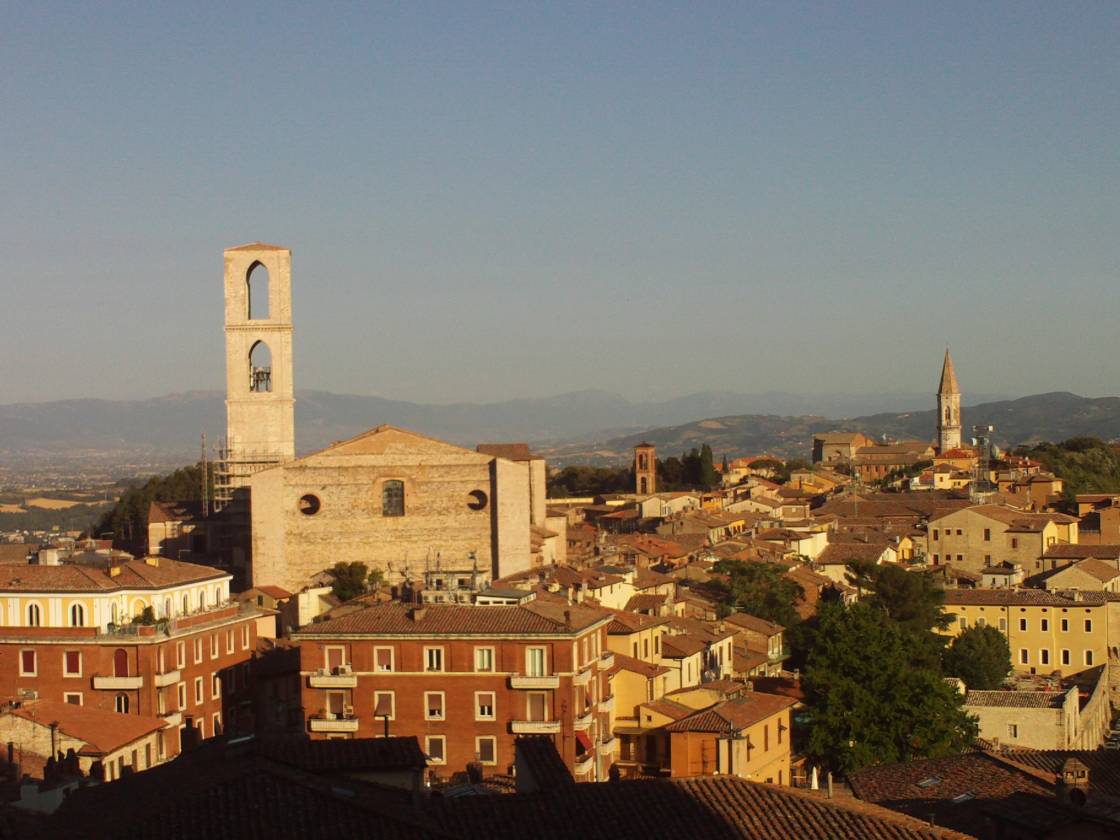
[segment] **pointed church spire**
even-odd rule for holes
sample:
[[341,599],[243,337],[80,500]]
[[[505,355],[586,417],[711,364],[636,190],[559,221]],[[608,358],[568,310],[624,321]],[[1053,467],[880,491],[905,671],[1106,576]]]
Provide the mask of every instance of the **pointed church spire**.
[[955,373],[952,359],[948,347],[945,353],[938,394],[960,394],[960,389]]

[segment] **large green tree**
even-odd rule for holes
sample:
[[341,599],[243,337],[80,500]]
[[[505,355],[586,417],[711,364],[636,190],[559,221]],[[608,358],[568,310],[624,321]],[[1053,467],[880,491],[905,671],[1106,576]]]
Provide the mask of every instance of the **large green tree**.
[[701,448],[700,452],[699,475],[699,485],[705,489],[711,489],[720,485],[720,480],[714,468],[713,455],[711,447],[705,442]]
[[946,629],[954,618],[943,610],[944,592],[931,575],[910,571],[893,564],[874,565],[867,563],[850,565],[848,575],[849,581],[863,592],[869,593],[864,600],[868,605],[882,611],[904,631],[913,635],[924,654],[927,664],[932,667],[939,658],[948,637],[934,631]]
[[968,689],[985,690],[999,689],[1012,669],[1011,654],[1006,636],[994,628],[986,626],[974,626],[960,633],[945,651],[943,659],[945,674],[960,678]]
[[713,565],[713,571],[727,575],[729,580],[721,589],[723,603],[730,609],[736,609],[781,625],[788,628],[796,624],[799,618],[794,606],[802,595],[801,587],[785,573],[785,568],[775,563],[722,560]]
[[384,578],[380,570],[370,570],[365,563],[358,561],[337,563],[328,570],[333,577],[332,586],[332,594],[342,601],[348,601],[366,593],[379,585]]
[[808,660],[803,682],[812,713],[806,753],[816,762],[833,771],[847,773],[873,764],[898,762],[956,754],[971,744],[977,733],[976,722],[962,709],[963,697],[945,682],[937,668],[926,667],[924,654],[914,634],[905,630],[881,609],[863,602],[850,607],[832,603],[820,607],[820,622]]
[[123,492],[114,506],[103,515],[93,528],[93,536],[109,532],[113,533],[116,544],[127,547],[146,545],[149,507],[152,501],[173,502],[199,501],[202,496],[202,473],[201,464],[181,468],[168,475],[154,477],[139,485],[132,485]]

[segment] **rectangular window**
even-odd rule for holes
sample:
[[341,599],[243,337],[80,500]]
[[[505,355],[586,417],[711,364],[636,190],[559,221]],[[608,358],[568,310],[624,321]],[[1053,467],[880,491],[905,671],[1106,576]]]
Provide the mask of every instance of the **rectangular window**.
[[1007,627],[1007,619],[1004,617],[999,617],[999,631],[1006,633]]
[[424,696],[425,706],[425,720],[445,720],[444,697],[444,692],[425,692]]
[[210,655],[211,659],[217,658],[219,654],[219,642],[218,633],[213,633],[210,638]]
[[964,561],[964,556],[961,554],[957,554],[956,557],[958,564],[963,563]]
[[1008,724],[1008,737],[1014,739],[1018,737],[1018,728],[1017,724]]
[[1088,649],[1084,651],[1084,664],[1087,666],[1092,666],[1094,663],[1094,658],[1093,651]]
[[1060,628],[1061,632],[1069,632],[1069,622],[1067,618],[1060,618]]
[[545,648],[541,647],[530,647],[526,649],[526,676],[539,677],[546,675],[546,663]]
[[68,692],[64,694],[64,702],[70,704],[79,706],[83,705],[83,697],[81,692]]
[[1040,628],[1042,632],[1047,632],[1049,628],[1048,625],[1048,619],[1042,618],[1040,621]]
[[82,673],[82,657],[80,651],[66,651],[64,654],[64,676],[71,677],[80,677]]
[[428,647],[424,649],[425,651],[425,671],[430,672],[442,672],[444,669],[444,649],[441,647]]
[[221,714],[216,712],[212,716],[212,734],[217,737],[221,731]]
[[394,669],[394,651],[392,647],[375,647],[375,670],[379,672],[392,672]]
[[1071,660],[1070,651],[1067,649],[1061,649],[1061,665],[1067,666],[1071,664]]
[[769,725],[764,723],[764,751],[769,751]]
[[1039,650],[1040,662],[1041,665],[1049,665],[1049,650],[1044,648]]
[[475,647],[475,672],[493,672],[495,669],[495,650],[491,647]]
[[37,658],[35,650],[22,650],[20,653],[20,676],[37,676]]
[[235,647],[234,630],[232,628],[227,631],[226,644],[226,654],[233,654]]
[[392,691],[378,691],[374,693],[374,717],[380,719],[387,717],[390,721],[395,719],[395,693]]
[[1019,623],[1019,627],[1020,631],[1027,631],[1028,627],[1028,620],[1025,618],[1020,618]]
[[426,736],[425,750],[430,764],[444,764],[446,761],[446,751],[445,736]]
[[202,704],[204,700],[204,692],[203,677],[195,677],[194,690],[195,704],[198,705]]
[[212,699],[218,699],[221,695],[221,681],[218,673],[214,673],[212,676]]
[[181,682],[177,684],[177,693],[178,711],[184,711],[187,707],[187,687],[185,682]]
[[660,654],[660,635],[654,635],[654,653],[658,655]]
[[1011,541],[1011,548],[1013,549],[1017,549],[1018,547],[1018,538],[1012,538]]
[[956,535],[958,536],[962,536],[962,529],[958,529],[960,528],[956,529]]
[[984,541],[991,541],[991,529],[985,528],[983,532],[983,537]]
[[542,722],[548,720],[548,711],[547,694],[543,692],[530,692],[526,694],[527,716],[527,721]]
[[985,617],[978,617],[976,620],[976,627],[986,627],[986,621]]
[[962,631],[968,629],[968,621],[966,617],[961,617],[959,620],[959,626]]
[[1028,649],[1024,648],[1020,650],[1020,660],[1021,664],[1029,664],[1029,653]]
[[495,720],[495,692],[475,692],[475,720]]
[[194,660],[195,664],[201,663],[203,659],[203,642],[201,637],[196,637],[193,641],[194,653]]
[[940,562],[940,555],[936,553],[934,554],[933,555],[933,564],[937,566]]
[[327,646],[325,649],[325,665],[329,674],[337,674],[339,670],[345,663],[345,648],[341,646]]
[[933,529],[933,540],[936,540],[935,541],[939,539],[939,530],[937,529]]
[[493,765],[497,763],[496,746],[496,738],[491,736],[476,737],[476,753],[479,762],[485,765]]
[[1092,619],[1084,619],[1084,630],[1087,634],[1092,632]]
[[181,641],[176,644],[176,663],[177,669],[181,669],[185,667],[186,663],[185,642]]
[[248,624],[244,624],[241,629],[241,645],[243,650],[249,649],[250,645],[250,628]]
[[649,658],[649,639],[643,639],[643,657],[647,659]]

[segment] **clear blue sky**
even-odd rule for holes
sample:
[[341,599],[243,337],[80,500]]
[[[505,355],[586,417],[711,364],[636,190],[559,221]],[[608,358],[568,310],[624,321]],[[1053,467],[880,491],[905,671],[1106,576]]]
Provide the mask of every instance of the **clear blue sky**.
[[223,385],[221,250],[256,238],[289,246],[294,253],[297,386],[437,402],[542,395],[595,386],[646,399],[705,389],[933,392],[944,346],[951,344],[964,391],[1025,394],[1064,388],[1088,395],[1120,394],[1120,2],[885,3],[476,4],[6,3],[0,15],[0,403],[92,395],[124,399]]

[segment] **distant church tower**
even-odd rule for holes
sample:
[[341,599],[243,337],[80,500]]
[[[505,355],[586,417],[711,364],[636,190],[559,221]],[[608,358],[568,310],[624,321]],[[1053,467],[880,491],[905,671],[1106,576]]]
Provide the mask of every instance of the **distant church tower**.
[[250,475],[260,470],[295,458],[291,296],[291,250],[258,242],[224,250],[225,318],[227,386],[227,438],[220,471],[216,477],[215,500],[219,505],[230,500],[235,489],[247,486]]
[[656,493],[656,447],[652,444],[644,442],[635,446],[634,472],[635,476],[635,492],[641,496]]
[[961,446],[960,390],[949,349],[946,349],[937,397],[938,409],[938,434],[939,452],[944,452]]

